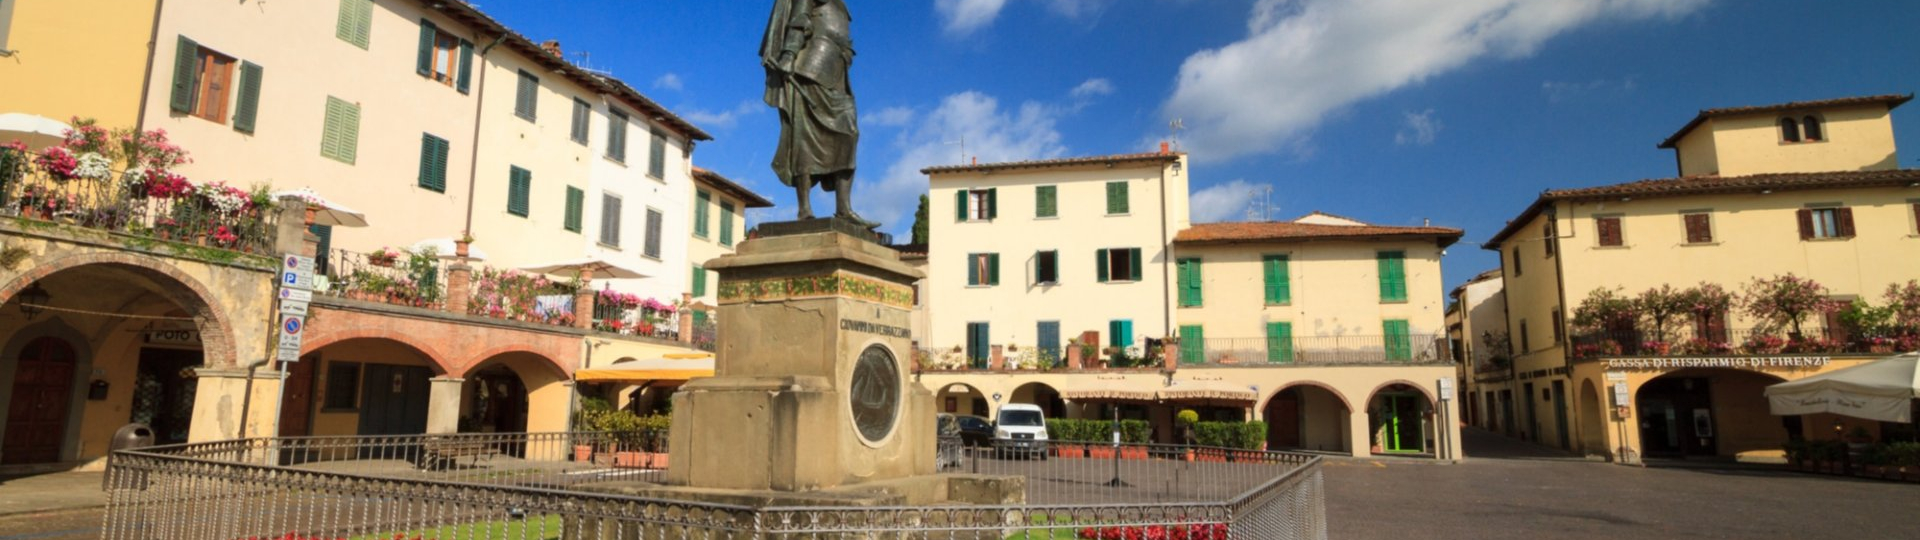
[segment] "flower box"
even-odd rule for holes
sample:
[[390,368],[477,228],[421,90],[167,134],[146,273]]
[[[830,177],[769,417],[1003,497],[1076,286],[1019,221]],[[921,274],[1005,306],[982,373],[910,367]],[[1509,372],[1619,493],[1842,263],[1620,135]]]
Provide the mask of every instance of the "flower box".
[[670,454],[665,452],[650,452],[644,454],[647,460],[647,464],[646,468],[658,470],[666,470],[669,464]]
[[1144,460],[1149,459],[1149,449],[1144,446],[1124,446],[1120,448],[1120,458],[1131,460]]
[[1055,456],[1064,459],[1078,459],[1086,457],[1086,448],[1078,444],[1058,444],[1051,447]]
[[1214,463],[1227,463],[1229,459],[1228,454],[1224,451],[1213,449],[1198,449],[1193,452],[1194,460],[1199,462]]
[[593,454],[593,447],[590,445],[573,445],[573,458],[575,462],[586,463],[591,461]]
[[646,466],[646,453],[633,451],[616,451],[614,454],[614,462],[612,466],[620,468],[642,468]]
[[1088,454],[1090,459],[1112,459],[1116,457],[1116,450],[1113,446],[1103,445],[1093,445],[1088,447]]

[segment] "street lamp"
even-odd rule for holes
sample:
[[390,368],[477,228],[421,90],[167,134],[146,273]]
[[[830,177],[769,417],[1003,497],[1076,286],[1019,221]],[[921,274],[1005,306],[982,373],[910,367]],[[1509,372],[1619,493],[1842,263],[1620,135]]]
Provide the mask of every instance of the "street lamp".
[[36,281],[26,289],[18,294],[21,310],[26,316],[30,321],[43,311],[43,308],[52,296]]

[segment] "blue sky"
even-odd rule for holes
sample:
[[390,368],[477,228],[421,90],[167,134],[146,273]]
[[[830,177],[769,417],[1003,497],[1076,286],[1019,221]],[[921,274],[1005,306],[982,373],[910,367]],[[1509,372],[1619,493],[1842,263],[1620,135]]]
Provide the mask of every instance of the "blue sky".
[[[903,237],[925,182],[920,167],[963,162],[959,138],[981,162],[1146,151],[1167,136],[1169,119],[1184,119],[1183,149],[1193,153],[1195,221],[1246,219],[1250,190],[1270,184],[1274,220],[1320,210],[1382,224],[1416,225],[1426,221],[1468,230],[1445,260],[1448,286],[1498,264],[1497,256],[1477,247],[1544,189],[1605,184],[1675,175],[1673,154],[1653,147],[1700,109],[1868,94],[1915,92],[1920,86],[1919,1],[1674,0],[846,0],[853,12],[857,55],[852,74],[863,117],[857,208]],[[759,101],[764,76],[755,56],[771,0],[678,1],[574,0],[564,3],[494,0],[480,7],[535,40],[559,39],[572,60],[611,72],[710,131],[716,139],[697,148],[695,162],[747,184],[782,205],[753,219],[790,219],[794,196],[767,167],[778,131],[777,116]],[[1914,141],[1918,104],[1894,112],[1898,140]],[[1908,150],[1901,167],[1920,167],[1920,151]],[[830,199],[815,192],[816,208],[831,209]]]

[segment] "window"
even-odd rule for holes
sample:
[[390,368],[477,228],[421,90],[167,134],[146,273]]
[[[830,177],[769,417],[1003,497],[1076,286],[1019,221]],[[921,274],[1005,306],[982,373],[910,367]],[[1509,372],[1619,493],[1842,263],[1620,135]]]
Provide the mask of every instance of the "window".
[[985,369],[989,366],[990,340],[989,323],[981,322],[967,323],[967,339],[966,354],[974,369]]
[[968,255],[967,259],[968,269],[968,286],[991,286],[999,284],[999,255],[995,253],[977,253]]
[[356,363],[334,361],[328,363],[326,374],[326,393],[323,404],[323,411],[351,411],[357,409],[358,401],[359,378],[361,373],[360,364]]
[[536,120],[539,82],[538,77],[524,70],[519,70],[518,75],[517,91],[515,105],[515,115],[530,121]]
[[1405,251],[1385,251],[1377,253],[1377,261],[1380,299],[1384,303],[1406,302],[1408,300],[1407,283],[1405,268]]
[[646,212],[646,227],[643,251],[644,256],[657,259],[661,256],[663,213],[653,208],[648,208]]
[[617,247],[621,245],[623,216],[623,200],[611,193],[603,193],[601,223],[599,238],[599,243],[606,246]]
[[1555,242],[1556,238],[1555,223],[1550,217],[1542,226],[1542,239],[1545,256],[1550,258],[1554,256],[1556,248]]
[[1812,142],[1816,142],[1824,140],[1823,126],[1821,120],[1814,116],[1810,115],[1803,118],[1802,123],[1803,137],[1805,141]]
[[563,228],[568,231],[577,233],[582,231],[584,199],[584,190],[568,185],[565,189],[565,208],[563,222]]
[[1106,214],[1111,215],[1121,215],[1130,213],[1129,186],[1125,181],[1111,182],[1106,185]]
[[[323,254],[331,253],[331,238],[332,226],[328,225],[315,224],[308,227],[309,232],[313,233],[318,239],[316,247],[316,253]],[[315,275],[329,275],[329,257],[322,256],[315,259]]]
[[697,192],[695,209],[694,236],[701,238],[709,238],[710,222],[709,215],[712,197],[710,192],[702,190]]
[[701,266],[696,265],[692,267],[692,281],[691,292],[694,297],[702,297],[706,295],[707,273]]
[[1911,208],[1916,228],[1915,230],[1916,234],[1920,234],[1920,202],[1915,202],[1911,204]]
[[1180,340],[1180,364],[1204,364],[1207,358],[1203,325],[1185,325],[1178,328]]
[[1404,361],[1411,360],[1413,356],[1409,323],[1405,320],[1385,320],[1383,324],[1383,333],[1386,356],[1388,361]]
[[235,63],[235,58],[202,47],[181,35],[176,56],[175,72],[170,105],[174,112],[198,117],[218,123],[225,123]]
[[1714,242],[1710,213],[1706,211],[1696,211],[1682,214],[1685,231],[1685,239],[1688,244],[1706,244]]
[[1050,367],[1062,364],[1061,360],[1060,323],[1056,321],[1039,321],[1036,328],[1037,346],[1043,359],[1046,363],[1041,367]]
[[592,106],[586,101],[576,97],[574,101],[573,115],[572,114],[570,137],[572,141],[584,145],[589,144],[589,132],[592,113]]
[[510,214],[522,217],[529,217],[530,211],[531,172],[516,166],[510,166],[507,211]]
[[1563,339],[1562,326],[1563,328],[1563,311],[1557,306],[1551,311],[1551,321],[1552,343],[1557,344],[1561,343]]
[[339,10],[336,31],[336,37],[363,49],[368,49],[370,44],[370,30],[373,0],[341,0]]
[[1123,349],[1132,345],[1134,341],[1133,334],[1133,321],[1129,319],[1123,319],[1119,320],[1111,320],[1109,324],[1109,346]]
[[1621,216],[1596,216],[1595,222],[1598,245],[1604,247],[1619,247],[1624,246],[1624,240],[1622,220]]
[[980,221],[989,221],[997,217],[997,189],[977,189],[975,190],[958,190],[956,200],[957,222]]
[[1036,285],[1053,284],[1059,284],[1058,251],[1040,251],[1035,254],[1034,273]]
[[721,246],[732,246],[734,243],[734,225],[736,212],[734,204],[729,201],[722,201],[719,206],[720,208],[719,239]]
[[421,188],[437,192],[444,193],[446,188],[447,165],[450,146],[448,141],[431,134],[423,134],[422,141],[419,174],[417,185]]
[[348,164],[354,164],[357,159],[357,140],[360,116],[360,106],[329,96],[327,99],[321,141],[321,155]]
[[1518,322],[1518,330],[1519,336],[1518,345],[1520,349],[1520,353],[1527,353],[1531,351],[1528,323],[1524,318]]
[[666,148],[667,144],[666,135],[656,129],[651,131],[651,136],[649,146],[649,155],[648,176],[657,179],[664,179],[666,167]]
[[1852,238],[1855,234],[1854,223],[1851,208],[1841,207],[1822,207],[1820,208],[1805,208],[1798,211],[1799,226],[1802,240],[1821,239]]
[[1513,272],[1513,276],[1517,277],[1522,275],[1523,270],[1520,247],[1516,245],[1513,247],[1510,261]]
[[1292,362],[1294,358],[1293,351],[1293,334],[1291,322],[1271,322],[1266,325],[1267,353],[1268,361],[1272,363],[1285,363]]
[[629,119],[628,114],[613,108],[610,112],[610,120],[608,130],[608,140],[607,157],[617,162],[625,163],[627,154],[627,134],[629,126]]
[[[463,94],[469,91],[471,72],[472,43],[440,29],[430,21],[422,18],[415,72],[421,76],[456,89]],[[532,76],[522,71],[523,78]]]
[[1269,305],[1285,305],[1290,304],[1290,279],[1289,256],[1282,254],[1270,254],[1262,256],[1262,266],[1265,303]]
[[1102,249],[1097,251],[1097,259],[1098,281],[1102,283],[1115,282],[1136,282],[1142,280],[1141,263],[1141,250],[1137,248],[1126,248],[1124,249]]
[[1779,123],[1781,133],[1782,141],[1792,143],[1802,141],[1798,123],[1792,118],[1782,118]]
[[1197,258],[1181,258],[1176,261],[1177,269],[1177,282],[1179,294],[1179,307],[1200,307],[1203,303],[1202,259]]
[[1058,216],[1057,186],[1036,186],[1036,207],[1035,214],[1036,218],[1052,218]]

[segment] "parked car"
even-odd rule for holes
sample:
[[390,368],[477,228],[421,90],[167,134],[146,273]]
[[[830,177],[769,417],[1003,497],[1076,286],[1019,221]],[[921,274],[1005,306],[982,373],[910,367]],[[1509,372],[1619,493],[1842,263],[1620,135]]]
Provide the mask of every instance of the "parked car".
[[1021,455],[1046,459],[1048,454],[1048,437],[1044,412],[1038,406],[1027,404],[1009,404],[1001,407],[994,425],[993,447],[1000,456]]
[[987,447],[991,446],[994,433],[994,427],[992,422],[984,417],[968,415],[955,415],[956,420],[959,430],[959,436],[962,440],[964,445],[970,447]]

